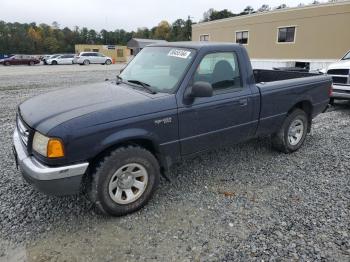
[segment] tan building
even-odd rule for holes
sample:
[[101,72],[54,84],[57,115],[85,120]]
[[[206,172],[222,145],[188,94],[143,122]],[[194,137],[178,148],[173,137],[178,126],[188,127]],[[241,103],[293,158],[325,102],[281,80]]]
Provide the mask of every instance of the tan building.
[[126,46],[106,45],[88,45],[82,44],[80,45],[75,45],[75,51],[76,53],[85,52],[99,52],[105,55],[106,56],[111,57],[113,61],[113,63],[118,62],[127,62],[127,58],[129,57],[130,53]]
[[253,14],[207,22],[193,25],[192,32],[192,41],[199,41],[231,42],[243,44],[247,49],[252,60],[253,67],[258,68],[268,68],[282,66],[295,66],[297,61],[298,66],[308,65],[313,70],[326,67],[330,63],[340,59],[346,52],[350,50],[350,1],[344,1],[342,2],[330,3],[278,10]]

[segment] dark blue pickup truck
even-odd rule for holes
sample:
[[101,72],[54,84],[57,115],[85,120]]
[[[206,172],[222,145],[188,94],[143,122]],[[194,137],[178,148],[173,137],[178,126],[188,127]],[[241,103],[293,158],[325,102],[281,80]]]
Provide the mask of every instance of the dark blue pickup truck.
[[146,47],[131,61],[114,82],[105,82],[55,91],[32,98],[18,106],[16,129],[13,136],[15,157],[25,179],[44,192],[56,194],[74,194],[83,189],[97,208],[104,213],[116,216],[127,214],[141,208],[151,197],[159,182],[160,176],[175,163],[185,158],[194,156],[219,146],[236,143],[259,136],[271,135],[272,144],[276,149],[286,153],[294,152],[301,147],[311,127],[312,119],[327,108],[332,90],[332,80],[328,76],[305,73],[267,70],[252,70],[247,51],[240,45],[220,43],[167,43]]

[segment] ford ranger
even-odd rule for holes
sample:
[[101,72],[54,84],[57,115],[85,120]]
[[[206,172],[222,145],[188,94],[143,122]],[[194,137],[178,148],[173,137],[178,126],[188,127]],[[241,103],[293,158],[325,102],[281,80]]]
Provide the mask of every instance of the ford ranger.
[[240,45],[225,43],[208,43],[182,42],[158,44],[146,47],[130,62],[114,82],[104,82],[54,91],[31,98],[18,106],[16,126],[13,137],[15,159],[25,180],[44,192],[58,195],[86,192],[97,210],[113,216],[120,216],[140,209],[151,197],[158,185],[160,177],[175,163],[217,147],[241,142],[255,137],[270,135],[273,147],[285,153],[292,153],[301,147],[311,127],[312,119],[327,108],[332,90],[332,81],[330,76],[306,73],[265,70],[253,70],[246,50]]

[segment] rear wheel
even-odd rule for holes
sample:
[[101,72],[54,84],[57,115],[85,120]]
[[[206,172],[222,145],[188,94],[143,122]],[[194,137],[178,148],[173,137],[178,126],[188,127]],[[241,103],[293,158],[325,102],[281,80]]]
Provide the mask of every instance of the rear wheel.
[[299,149],[303,144],[305,140],[307,134],[309,123],[307,115],[302,109],[296,109],[290,113],[286,118],[282,126],[278,132],[272,136],[272,146],[276,149],[285,153],[291,153]]
[[88,193],[91,201],[100,212],[114,216],[121,216],[135,211],[143,207],[149,201],[158,185],[160,174],[159,164],[153,154],[146,150],[140,147],[132,147],[131,146],[117,149],[105,157],[98,163],[96,169],[91,174]]
[[7,61],[3,64],[6,66],[10,66],[10,62]]
[[90,61],[88,60],[84,60],[83,64],[85,65],[89,65],[90,63]]
[[33,66],[35,64],[34,61],[30,61],[29,64],[29,66]]
[[109,65],[112,64],[112,61],[108,59],[107,59],[105,63],[105,65]]
[[58,64],[57,61],[52,61],[51,65],[52,64],[53,65],[57,65]]

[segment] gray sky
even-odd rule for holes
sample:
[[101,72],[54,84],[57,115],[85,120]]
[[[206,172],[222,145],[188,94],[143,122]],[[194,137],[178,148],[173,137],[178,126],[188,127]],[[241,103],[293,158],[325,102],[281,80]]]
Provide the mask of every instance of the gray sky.
[[313,1],[311,0],[284,0],[248,0],[244,1],[224,0],[176,0],[172,1],[162,0],[135,0],[131,1],[105,0],[0,0],[0,19],[9,22],[31,22],[51,24],[53,21],[57,21],[61,27],[67,26],[73,28],[76,24],[80,27],[85,26],[96,30],[100,30],[104,28],[108,30],[123,29],[130,31],[135,30],[139,27],[152,27],[158,24],[162,20],[166,20],[172,22],[179,18],[185,19],[188,15],[192,16],[194,21],[200,20],[204,12],[211,8],[218,10],[227,9],[236,12],[242,11],[247,5],[251,5],[256,9],[263,4],[267,4],[272,8],[284,3],[291,7],[296,6],[301,2],[307,4]]

